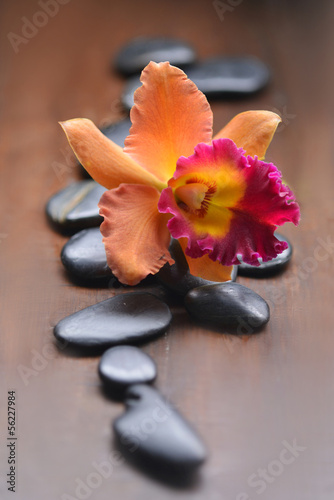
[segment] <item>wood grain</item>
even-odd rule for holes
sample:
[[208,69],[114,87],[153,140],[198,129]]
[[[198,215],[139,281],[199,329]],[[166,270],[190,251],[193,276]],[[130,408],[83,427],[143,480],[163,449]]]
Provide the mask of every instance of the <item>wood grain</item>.
[[[61,499],[65,493],[75,498],[77,483],[96,471],[93,465],[109,459],[114,450],[111,422],[122,410],[122,405],[103,398],[97,373],[98,357],[79,358],[54,346],[52,328],[62,317],[121,291],[78,287],[69,281],[58,258],[66,238],[52,231],[45,218],[44,207],[48,197],[80,176],[57,121],[84,115],[99,124],[122,117],[119,98],[124,82],[109,66],[119,47],[134,36],[163,34],[183,38],[194,44],[201,58],[219,54],[253,54],[270,64],[274,78],[267,91],[247,99],[212,103],[215,133],[236,113],[249,109],[267,109],[283,113],[283,123],[268,152],[268,159],[276,162],[301,201],[302,213],[301,228],[285,227],[282,231],[294,244],[294,259],[284,275],[269,279],[238,279],[268,300],[271,307],[271,321],[263,332],[252,336],[232,337],[193,324],[180,303],[169,297],[175,318],[168,334],[142,347],[157,361],[159,372],[157,386],[199,430],[211,454],[194,485],[182,490],[163,483],[114,458],[113,472],[88,497],[97,500],[112,498],[131,500],[168,499],[250,500],[259,497],[265,500],[332,500],[334,493],[334,443],[332,430],[334,409],[333,262],[333,239],[334,207],[333,130],[334,40],[332,27],[334,11],[333,2],[260,0],[249,2],[224,2],[231,7],[221,21],[211,1],[199,0],[139,1],[72,0],[59,6],[59,12],[26,43],[20,44],[16,55],[7,34],[21,34],[24,17],[31,19],[41,8],[37,1],[2,1],[0,8],[0,119],[1,197],[0,247],[1,403],[1,498],[12,498],[7,490],[6,395],[11,387],[17,391],[18,419],[18,467],[17,500]],[[302,448],[289,464],[277,465],[283,449],[294,441]],[[259,478],[266,468],[269,479]],[[23,378],[22,367],[31,369]]]

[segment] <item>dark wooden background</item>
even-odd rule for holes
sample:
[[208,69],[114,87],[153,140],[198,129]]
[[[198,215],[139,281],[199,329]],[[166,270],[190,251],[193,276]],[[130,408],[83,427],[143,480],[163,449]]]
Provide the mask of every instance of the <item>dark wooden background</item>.
[[[127,463],[116,464],[111,475],[88,496],[93,500],[116,499],[137,500],[177,498],[219,500],[332,500],[334,496],[334,413],[333,246],[320,243],[334,241],[333,108],[334,70],[333,2],[265,0],[233,2],[225,0],[229,8],[221,21],[211,0],[121,0],[72,0],[59,7],[59,12],[15,53],[7,35],[11,32],[21,35],[23,16],[31,20],[40,7],[36,0],[0,2],[0,135],[1,189],[0,258],[1,392],[0,449],[1,497],[28,500],[62,499],[65,493],[75,498],[75,485],[95,471],[93,463],[108,460],[113,450],[111,422],[124,408],[102,396],[97,371],[98,357],[81,358],[55,349],[52,328],[64,316],[119,292],[112,289],[79,288],[69,281],[58,258],[66,238],[50,229],[44,215],[44,205],[52,194],[80,177],[57,121],[80,116],[88,117],[100,124],[123,117],[119,97],[125,81],[111,70],[110,63],[120,47],[134,36],[163,34],[180,37],[194,44],[201,58],[219,54],[255,54],[270,65],[274,79],[266,91],[249,99],[212,103],[215,132],[237,113],[249,109],[270,109],[283,114],[283,122],[268,152],[268,159],[276,162],[297,194],[303,212],[300,228],[284,227],[281,232],[290,237],[294,247],[293,261],[284,275],[264,280],[238,279],[268,300],[272,319],[264,331],[254,336],[233,337],[200,328],[191,322],[181,305],[173,303],[174,321],[169,334],[142,347],[157,361],[159,372],[157,386],[197,428],[210,450],[210,458],[199,473],[198,481],[186,490],[173,487],[141,473]],[[18,414],[18,477],[16,494],[6,492],[6,401],[8,389],[16,389]],[[287,442],[293,444],[305,448],[282,470],[276,465]],[[263,493],[251,483],[267,468],[272,471]],[[25,379],[19,373],[27,369]]]

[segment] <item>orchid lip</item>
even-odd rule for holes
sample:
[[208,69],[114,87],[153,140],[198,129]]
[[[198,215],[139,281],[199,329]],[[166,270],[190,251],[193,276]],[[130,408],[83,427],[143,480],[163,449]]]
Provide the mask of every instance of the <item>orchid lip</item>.
[[299,209],[290,190],[282,184],[280,175],[275,166],[261,162],[280,120],[277,114],[266,111],[250,111],[237,115],[212,139],[212,111],[206,98],[182,71],[166,62],[158,63],[151,62],[142,72],[142,86],[136,91],[130,117],[132,125],[123,149],[108,139],[87,119],[69,120],[61,124],[77,157],[96,182],[109,190],[100,202],[101,212],[105,220],[101,227],[109,266],[122,283],[134,285],[150,273],[155,274],[165,262],[172,262],[168,249],[170,235],[187,241],[182,248],[195,274],[212,280],[217,275],[221,281],[226,279],[238,253],[243,254],[243,260],[253,262],[255,254],[267,259],[273,257],[281,249],[272,234],[273,228],[288,221],[299,223]]
[[211,199],[216,191],[217,190],[217,186],[215,182],[210,183],[206,182],[201,179],[193,178],[195,179],[188,179],[185,184],[182,185],[175,188],[174,195],[178,206],[181,209],[200,218],[204,217],[206,215]]
[[172,213],[167,226],[173,238],[187,238],[188,245],[184,253],[195,259],[200,258],[207,254],[209,258],[226,266],[238,264],[240,255],[245,263],[259,265],[259,257],[265,262],[273,258],[283,250],[282,243],[277,240],[273,234],[277,226],[289,221],[296,222],[298,218],[299,208],[292,193],[281,181],[281,174],[273,164],[264,162],[255,157],[245,156],[243,148],[238,148],[231,139],[218,139],[212,141],[212,145],[202,143],[197,145],[192,156],[179,158],[174,176],[168,183],[169,187],[161,193],[158,209],[163,213]]

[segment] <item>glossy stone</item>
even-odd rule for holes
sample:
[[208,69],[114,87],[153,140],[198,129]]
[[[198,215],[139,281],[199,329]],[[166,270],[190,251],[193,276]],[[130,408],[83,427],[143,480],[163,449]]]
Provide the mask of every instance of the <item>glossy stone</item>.
[[260,266],[253,266],[248,264],[242,263],[238,266],[238,274],[243,276],[260,277],[265,277],[269,276],[274,275],[284,270],[287,265],[291,259],[293,250],[291,244],[287,238],[281,235],[276,233],[275,236],[281,241],[286,241],[289,247],[285,250],[275,258],[270,261],[261,263]]
[[265,87],[268,83],[270,78],[270,74],[266,65],[261,61],[253,57],[222,57],[209,59],[191,67],[187,72],[188,79],[191,79],[204,94],[209,97],[217,97],[229,94],[248,95],[256,92]]
[[126,391],[126,412],[114,422],[114,430],[119,443],[124,452],[131,458],[136,460],[142,465],[143,463],[152,468],[167,468],[169,472],[184,473],[194,472],[206,459],[206,450],[201,440],[197,434],[181,415],[164,399],[155,388],[145,385],[133,385]]
[[[227,98],[233,96],[246,96],[254,93],[265,87],[269,83],[270,75],[268,68],[258,59],[251,57],[221,57],[206,60],[202,62],[195,64],[186,69],[186,74],[208,98]],[[129,79],[125,87],[122,97],[123,105],[129,110],[134,104],[133,96],[135,91],[141,84],[138,76]]]
[[107,189],[92,180],[84,180],[71,184],[51,197],[46,206],[46,213],[51,222],[59,229],[72,230],[78,230],[90,227],[99,226],[103,220],[99,213],[98,203],[102,195]]
[[[185,257],[178,240],[172,239],[169,248],[170,253],[175,262],[173,265],[165,264],[156,275],[159,280],[166,288],[179,295],[183,296],[187,294],[189,290],[204,285],[216,283],[212,281],[207,280],[194,276],[190,274],[188,264]],[[237,274],[237,266],[233,266],[231,281],[235,281]]]
[[125,118],[127,119],[121,120],[101,129],[101,132],[107,137],[119,146],[124,147],[125,138],[129,135],[129,131],[132,124],[129,118]]
[[196,54],[193,48],[187,43],[177,39],[157,37],[140,37],[133,40],[121,49],[116,58],[115,64],[118,71],[127,76],[141,72],[150,61],[159,62],[169,61],[173,66],[183,67],[192,63],[196,60]]
[[235,283],[221,283],[219,284],[207,285],[191,290],[185,297],[185,306],[191,317],[203,323],[213,325],[219,329],[232,328],[236,334],[251,334],[263,326],[269,321],[270,315],[269,307],[265,300],[259,295],[250,289],[242,285]]
[[168,306],[153,294],[142,292],[133,292],[120,294],[79,311],[63,319],[55,326],[54,333],[57,339],[66,344],[83,348],[94,348],[98,349],[120,344],[134,344],[144,341],[162,334],[167,330],[172,318],[171,313]]
[[61,256],[62,263],[69,273],[83,280],[92,281],[112,277],[113,275],[107,263],[105,249],[99,227],[82,230],[72,236],[62,249]]
[[126,81],[121,97],[121,101],[126,110],[130,110],[134,104],[134,94],[137,89],[141,86],[140,78],[138,75],[131,77]]
[[106,388],[114,395],[118,396],[130,385],[142,383],[150,383],[154,381],[157,375],[157,371],[156,364],[150,356],[137,347],[133,346],[122,345],[108,349],[103,355],[99,364],[99,374]]

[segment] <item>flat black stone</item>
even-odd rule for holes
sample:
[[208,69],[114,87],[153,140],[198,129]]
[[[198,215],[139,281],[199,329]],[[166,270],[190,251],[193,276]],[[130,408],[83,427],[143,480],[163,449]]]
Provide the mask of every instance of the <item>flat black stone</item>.
[[189,68],[187,75],[207,97],[218,97],[231,95],[250,95],[262,89],[269,83],[270,75],[268,68],[262,61],[253,57],[219,57],[208,59]]
[[140,37],[133,40],[121,49],[116,58],[115,65],[118,71],[127,76],[141,72],[150,61],[159,62],[169,61],[173,66],[183,67],[196,61],[196,54],[193,48],[187,43],[183,41],[171,38],[153,37]]
[[64,343],[81,348],[91,348],[100,349],[119,344],[135,344],[163,334],[168,328],[172,318],[171,313],[168,306],[153,294],[142,292],[132,292],[118,295],[77,312],[63,319],[55,326],[54,333],[56,338]]
[[64,246],[61,253],[61,259],[64,266],[69,273],[83,280],[91,281],[100,280],[104,278],[111,278],[113,275],[107,263],[105,249],[99,227],[93,228],[85,229],[72,236]]
[[71,184],[54,195],[49,200],[46,206],[46,213],[51,222],[59,229],[72,230],[78,230],[90,227],[99,226],[103,220],[99,213],[98,203],[102,195],[107,190],[93,180],[83,180]]
[[133,346],[122,345],[109,348],[103,355],[99,364],[99,374],[107,390],[113,395],[119,397],[127,387],[134,384],[149,383],[153,382],[157,375],[157,371],[156,364],[150,356],[137,347]]
[[[169,248],[170,253],[175,262],[173,265],[165,264],[156,275],[159,281],[169,290],[181,296],[185,295],[192,289],[201,286],[215,283],[219,283],[200,278],[190,274],[189,268],[188,264],[178,240],[172,239]],[[232,271],[231,282],[236,280],[238,266],[234,266]]]
[[269,321],[270,315],[269,307],[265,300],[259,295],[245,286],[235,283],[221,283],[219,284],[207,285],[191,290],[185,297],[185,306],[191,317],[203,323],[212,325],[220,329],[234,329],[236,334],[249,334],[253,333],[262,327]]
[[170,473],[177,473],[186,474],[194,472],[206,459],[206,450],[201,440],[197,434],[181,415],[164,399],[156,389],[147,385],[135,385],[129,387],[126,393],[126,412],[115,421],[113,426],[119,444],[126,455],[141,465],[145,464],[149,469],[167,469]]
[[132,124],[130,118],[125,119],[121,120],[101,129],[101,132],[107,137],[115,143],[123,148],[125,139],[129,135],[129,131]]
[[[226,98],[247,96],[259,91],[267,85],[270,78],[270,74],[268,69],[264,63],[257,59],[252,57],[221,57],[206,60],[202,62],[190,66],[186,71],[188,78],[194,82],[200,91],[201,91],[209,98]],[[125,87],[122,97],[122,103],[127,109],[131,109],[134,103],[134,92],[141,84],[138,75],[129,79]]]
[[293,251],[292,246],[289,240],[285,237],[281,235],[276,233],[275,236],[281,241],[286,241],[289,247],[285,250],[275,258],[270,261],[266,262],[262,262],[259,266],[255,266],[244,263],[238,264],[238,274],[244,276],[248,276],[256,278],[259,277],[268,277],[279,273],[283,271],[291,259]]

